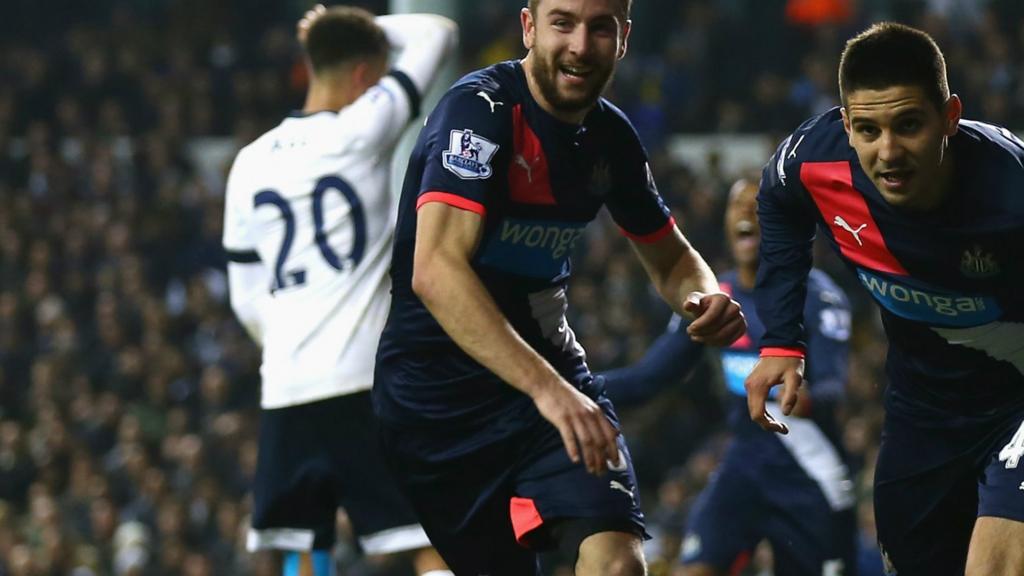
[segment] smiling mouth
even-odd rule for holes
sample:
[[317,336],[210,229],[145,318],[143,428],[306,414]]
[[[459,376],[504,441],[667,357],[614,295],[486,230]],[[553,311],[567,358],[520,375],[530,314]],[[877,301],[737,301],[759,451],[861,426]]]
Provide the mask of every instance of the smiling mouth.
[[559,65],[559,71],[568,78],[579,81],[585,80],[593,71],[593,69],[588,67],[581,66]]
[[736,223],[735,228],[737,238],[742,238],[749,237],[754,235],[755,229],[754,225],[751,221],[743,220]]

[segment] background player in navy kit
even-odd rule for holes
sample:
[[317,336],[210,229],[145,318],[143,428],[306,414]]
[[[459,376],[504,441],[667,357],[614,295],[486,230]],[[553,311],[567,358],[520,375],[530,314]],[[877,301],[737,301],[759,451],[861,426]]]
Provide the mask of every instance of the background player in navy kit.
[[[632,239],[657,288],[675,309],[692,317],[691,335],[712,344],[728,344],[746,329],[738,305],[719,290],[713,273],[679,233],[657,193],[644,151],[628,120],[600,95],[625,50],[629,27],[629,0],[534,0],[521,14],[524,43],[529,51],[524,60],[501,63],[464,77],[444,96],[425,126],[410,160],[400,205],[392,272],[394,291],[391,310],[378,353],[374,398],[392,468],[410,496],[431,539],[456,574],[525,575],[537,570],[536,550],[558,545],[575,557],[578,574],[641,574],[645,571],[640,542],[644,532],[628,450],[616,429],[614,412],[588,370],[583,352],[565,321],[569,253],[585,227],[604,205]],[[462,155],[465,135],[479,152],[472,159]]]
[[758,205],[763,237],[756,295],[757,310],[766,327],[759,363],[747,381],[750,417],[767,429],[785,433],[785,426],[764,410],[769,387],[784,382],[783,414],[793,409],[804,368],[801,313],[812,238],[817,226],[879,305],[888,338],[886,419],[876,471],[874,496],[879,541],[890,569],[900,575],[1024,575],[1024,467],[1019,464],[1024,452],[1024,293],[1020,289],[1024,273],[1019,251],[1024,242],[1024,145],[1004,128],[961,119],[961,102],[949,92],[942,53],[928,35],[912,28],[890,23],[876,25],[848,42],[839,66],[840,94],[843,106],[807,121],[783,143],[765,169]]
[[[389,165],[398,139],[417,111],[419,96],[436,74],[445,55],[455,43],[456,25],[446,18],[423,14],[374,17],[362,9],[316,6],[298,24],[298,37],[308,57],[311,78],[304,109],[244,148],[236,159],[227,183],[224,242],[230,258],[229,281],[232,308],[263,350],[259,452],[254,484],[253,518],[247,548],[284,551],[284,575],[327,576],[334,573],[332,553],[337,506],[345,507],[364,553],[375,556],[413,551],[416,573],[449,574],[429,543],[412,510],[391,479],[377,448],[376,425],[370,402],[374,352],[385,320],[389,299],[388,266],[394,227]],[[390,47],[397,48],[394,70],[385,76]]]
[[[730,403],[728,417],[733,439],[708,487],[698,496],[688,519],[682,554],[683,576],[723,576],[734,573],[761,540],[767,537],[774,551],[774,574],[814,576],[854,573],[856,534],[853,485],[844,462],[835,415],[846,385],[850,313],[846,296],[823,271],[812,270],[808,280],[808,293],[803,312],[807,322],[808,385],[790,417],[779,417],[796,433],[781,437],[761,429],[748,419],[744,381],[757,359],[757,344],[764,330],[753,307],[753,291],[758,260],[759,230],[756,213],[757,182],[742,178],[732,186],[726,211],[725,230],[737,268],[719,275],[720,287],[742,305],[748,325],[747,334],[721,351],[722,370]],[[648,401],[667,386],[681,381],[696,364],[704,346],[692,341],[686,332],[687,322],[674,315],[668,329],[636,365],[602,374],[609,397],[619,408]]]

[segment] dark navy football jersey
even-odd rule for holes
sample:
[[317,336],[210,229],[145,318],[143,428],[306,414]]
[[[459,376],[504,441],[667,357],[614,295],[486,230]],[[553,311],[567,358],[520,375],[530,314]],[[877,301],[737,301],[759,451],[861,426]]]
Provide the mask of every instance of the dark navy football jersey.
[[529,398],[474,361],[447,335],[411,289],[418,206],[437,200],[482,215],[484,232],[471,264],[498,306],[520,336],[569,381],[587,391],[591,381],[583,350],[566,322],[566,283],[571,271],[569,257],[587,225],[605,205],[625,234],[641,241],[657,241],[675,226],[656,189],[644,149],[626,116],[602,98],[580,125],[563,123],[544,111],[531,97],[520,62],[510,60],[465,76],[446,93],[427,121],[410,158],[400,200],[392,269],[393,301],[378,351],[375,385],[376,408],[383,419],[398,425],[415,425],[438,421],[472,424],[493,423],[492,428],[514,429],[528,424],[535,413]]
[[1022,259],[1014,252],[1024,245],[1024,144],[1003,128],[964,119],[949,144],[955,168],[953,193],[940,208],[926,213],[905,211],[887,204],[863,171],[845,133],[838,107],[806,122],[781,144],[763,172],[758,202],[762,239],[756,298],[758,312],[766,327],[762,347],[802,346],[805,277],[811,265],[811,244],[817,228],[878,304],[889,340],[887,406],[890,413],[907,417],[928,426],[957,426],[982,422],[1024,403],[1024,300]]
[[[804,339],[808,342],[806,378],[814,403],[830,411],[845,395],[850,327],[849,303],[845,294],[825,272],[812,268],[808,279],[807,296],[803,310],[807,331]],[[691,341],[686,331],[687,323],[674,315],[668,329],[636,365],[604,373],[604,381],[609,396],[618,407],[635,404],[648,400],[667,385],[680,382],[694,366],[704,345]],[[729,422],[734,432],[741,436],[749,435],[774,440],[776,435],[762,430],[749,419],[744,382],[759,357],[759,343],[764,333],[764,327],[755,309],[753,292],[745,289],[738,283],[736,271],[731,270],[719,275],[720,288],[738,302],[744,311],[747,323],[747,332],[729,346],[720,350],[722,374],[729,397]],[[835,437],[835,424],[831,415],[818,411],[828,437]]]

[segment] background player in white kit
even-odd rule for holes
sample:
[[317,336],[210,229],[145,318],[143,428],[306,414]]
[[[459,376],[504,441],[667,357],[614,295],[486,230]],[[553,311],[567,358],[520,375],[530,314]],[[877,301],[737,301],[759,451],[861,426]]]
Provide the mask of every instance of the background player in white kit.
[[[304,108],[241,150],[228,177],[223,242],[229,258],[231,306],[250,334],[263,346],[260,440],[249,550],[272,549],[285,551],[284,574],[333,574],[330,550],[334,542],[336,507],[345,507],[364,553],[373,555],[419,549],[414,559],[418,573],[450,574],[429,547],[428,540],[377,457],[376,427],[369,398],[376,347],[389,308],[389,269],[394,223],[390,177],[391,158],[401,133],[418,111],[420,98],[456,41],[457,27],[449,19],[432,15],[397,15],[377,17],[357,8],[316,6],[298,23],[298,38],[306,52],[311,79]],[[385,75],[390,47],[398,51],[392,71]]]

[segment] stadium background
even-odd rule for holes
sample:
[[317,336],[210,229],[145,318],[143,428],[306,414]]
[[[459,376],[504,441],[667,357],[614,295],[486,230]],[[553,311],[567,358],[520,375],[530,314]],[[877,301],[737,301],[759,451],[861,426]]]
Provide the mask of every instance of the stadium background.
[[[4,0],[0,18],[0,576],[61,575],[273,574],[268,558],[243,552],[258,421],[258,352],[233,319],[228,304],[220,237],[224,175],[231,154],[301,104],[305,79],[292,30],[307,3],[295,1],[105,0]],[[629,52],[608,95],[631,116],[650,152],[655,175],[683,230],[719,271],[730,266],[720,224],[726,192],[734,178],[757,170],[776,142],[803,119],[836,103],[834,71],[843,40],[873,21],[890,17],[931,31],[946,52],[951,86],[965,101],[965,116],[1024,128],[1024,3],[1011,0],[636,0]],[[709,361],[695,375],[645,408],[624,413],[652,533],[647,552],[655,574],[670,574],[688,504],[715,465],[723,442],[718,374]],[[668,318],[625,243],[604,218],[590,228],[576,261],[577,276],[571,290],[571,321],[597,371],[638,359]],[[879,429],[884,342],[875,313],[845,271],[823,253],[819,263],[848,288],[855,305],[854,346],[843,436],[857,473],[866,575],[880,574],[873,541],[870,482]],[[453,74],[522,54],[516,1],[439,1],[461,24],[462,42]],[[338,546],[342,574],[402,574],[401,568],[370,565],[349,547]],[[770,555],[760,550],[747,573],[770,575]],[[354,2],[384,14],[387,1]],[[552,557],[548,573],[569,574],[563,563]]]

